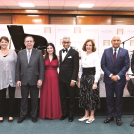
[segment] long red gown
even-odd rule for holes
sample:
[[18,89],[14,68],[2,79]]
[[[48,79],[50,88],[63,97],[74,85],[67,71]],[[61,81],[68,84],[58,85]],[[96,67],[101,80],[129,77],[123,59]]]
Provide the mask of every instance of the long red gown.
[[62,116],[61,103],[60,98],[59,85],[57,69],[58,65],[58,59],[53,60],[52,58],[51,63],[48,57],[48,59],[44,60],[45,68],[44,79],[42,87],[40,91],[40,110],[39,117],[43,119],[46,118],[52,119],[59,118]]

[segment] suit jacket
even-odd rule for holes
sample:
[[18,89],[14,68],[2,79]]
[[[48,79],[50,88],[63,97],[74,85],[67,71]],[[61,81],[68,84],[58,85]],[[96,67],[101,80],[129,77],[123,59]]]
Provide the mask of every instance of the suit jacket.
[[131,59],[131,69],[133,74],[134,74],[134,51]]
[[64,59],[64,61],[62,61],[62,50],[64,49],[60,50],[59,54],[60,58],[60,66],[59,70],[60,68],[59,73],[59,81],[61,81],[65,83],[70,83],[72,79],[73,80],[77,81],[79,68],[79,55],[77,51],[71,48],[70,49]]
[[101,67],[104,72],[104,83],[110,84],[114,83],[113,82],[109,76],[110,74],[117,75],[120,77],[120,81],[119,79],[117,83],[119,86],[120,84],[125,85],[126,83],[126,79],[125,75],[129,68],[129,63],[130,65],[128,51],[125,49],[121,48],[120,47],[116,58],[116,62],[114,64],[113,53],[113,48],[111,47],[112,48],[105,49],[101,60]]
[[21,81],[22,86],[23,85],[28,85],[26,84],[33,85],[37,85],[37,81],[40,80],[44,80],[44,63],[43,56],[41,51],[33,48],[32,51],[29,63],[28,65],[27,54],[26,49],[20,51],[18,54],[17,62],[16,67],[16,81]]

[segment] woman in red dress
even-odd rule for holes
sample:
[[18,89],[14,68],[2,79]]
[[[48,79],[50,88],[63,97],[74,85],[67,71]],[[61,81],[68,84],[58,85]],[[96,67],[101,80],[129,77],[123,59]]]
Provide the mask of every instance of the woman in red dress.
[[59,118],[62,116],[61,104],[60,97],[59,87],[58,74],[57,70],[58,64],[58,59],[55,53],[55,48],[53,44],[48,42],[47,49],[44,62],[45,66],[44,80],[43,83],[42,87],[40,91],[40,110],[39,117],[43,119],[46,118],[52,119]]

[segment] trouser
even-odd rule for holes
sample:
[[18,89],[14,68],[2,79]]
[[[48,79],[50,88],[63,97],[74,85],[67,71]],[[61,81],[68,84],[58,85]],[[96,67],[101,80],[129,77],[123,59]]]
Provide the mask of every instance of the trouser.
[[28,107],[28,99],[29,93],[30,91],[31,103],[32,110],[30,114],[33,118],[34,117],[37,116],[38,106],[38,102],[39,88],[37,88],[37,85],[32,85],[26,84],[28,85],[22,85],[21,88],[21,95],[22,97],[21,102],[21,106],[20,117],[25,117],[27,115]]
[[[69,112],[70,117],[71,116],[73,116],[75,107],[75,98],[76,90],[76,86],[72,87],[71,88],[70,83],[65,83],[61,82],[59,83],[60,89],[60,94],[61,102],[62,110],[63,114],[68,114],[68,110]],[[69,110],[68,109],[67,102],[67,98],[66,98],[68,93],[69,97],[70,102],[69,100],[70,103],[69,106]]]
[[[8,87],[9,97],[9,114],[8,112],[9,116],[8,114],[9,118],[11,116],[13,116],[14,111],[14,107],[15,97],[14,99],[15,95],[15,87],[8,86],[10,87]],[[0,117],[3,117],[4,111],[5,102],[6,94],[6,89],[8,88],[3,88],[5,89],[0,90]]]
[[[115,116],[116,119],[120,119],[121,118],[122,108],[122,101],[123,93],[125,85],[117,85],[117,83],[115,82],[111,83],[113,84],[109,84],[105,83],[106,93],[107,107],[108,113],[108,117],[110,117],[110,118]],[[116,109],[114,113],[114,110],[114,92],[116,96]]]

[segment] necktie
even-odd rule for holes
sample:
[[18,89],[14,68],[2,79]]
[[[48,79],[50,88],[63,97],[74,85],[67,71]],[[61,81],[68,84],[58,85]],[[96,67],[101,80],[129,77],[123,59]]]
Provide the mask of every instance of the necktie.
[[68,49],[63,49],[63,54],[65,51],[68,52]]
[[114,64],[116,61],[116,49],[114,49],[114,54],[113,56],[114,60]]
[[28,62],[29,64],[30,58],[30,50],[28,50],[28,56],[27,54]]

